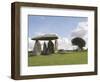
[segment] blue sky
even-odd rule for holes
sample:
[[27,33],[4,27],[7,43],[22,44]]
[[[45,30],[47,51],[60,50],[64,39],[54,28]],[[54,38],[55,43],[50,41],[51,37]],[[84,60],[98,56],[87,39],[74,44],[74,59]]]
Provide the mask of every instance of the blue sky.
[[71,37],[71,34],[74,29],[78,27],[76,26],[81,22],[87,22],[88,21],[87,17],[77,17],[63,16],[43,16],[29,15],[28,18],[28,29],[29,27],[28,32],[28,37],[32,38],[33,37],[35,36],[44,33],[42,34],[48,33],[46,34],[51,33],[55,33],[59,35],[61,37],[67,37],[67,38]]

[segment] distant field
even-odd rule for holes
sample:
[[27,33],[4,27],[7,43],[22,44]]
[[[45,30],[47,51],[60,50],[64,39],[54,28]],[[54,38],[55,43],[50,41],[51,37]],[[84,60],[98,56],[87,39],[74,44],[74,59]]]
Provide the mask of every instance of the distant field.
[[88,60],[88,58],[87,51],[78,51],[76,52],[67,52],[63,54],[58,54],[58,53],[45,56],[44,55],[36,56],[30,56],[30,55],[29,53],[28,62],[28,66],[41,66],[56,65],[64,65],[79,64],[87,64]]

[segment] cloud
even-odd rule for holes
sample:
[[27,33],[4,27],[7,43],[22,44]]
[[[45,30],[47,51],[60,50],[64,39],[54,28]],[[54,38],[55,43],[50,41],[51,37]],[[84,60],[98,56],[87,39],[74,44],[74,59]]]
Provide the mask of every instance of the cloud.
[[46,34],[42,32],[35,32],[35,34],[34,32],[35,36],[42,35]]
[[51,33],[47,32],[35,32],[35,36],[47,35],[51,35],[49,34],[58,36],[60,36],[56,33],[49,32]]
[[64,38],[59,38],[58,41],[58,49],[71,50],[73,50],[73,46],[72,45],[71,40],[67,39],[69,38],[62,37]]
[[28,41],[28,51],[32,51],[34,46],[35,41],[31,40],[31,38],[29,38]]
[[87,36],[88,30],[88,26],[87,22],[81,22],[77,25],[76,29],[73,30],[71,36],[74,37],[80,37],[83,38],[86,34]]

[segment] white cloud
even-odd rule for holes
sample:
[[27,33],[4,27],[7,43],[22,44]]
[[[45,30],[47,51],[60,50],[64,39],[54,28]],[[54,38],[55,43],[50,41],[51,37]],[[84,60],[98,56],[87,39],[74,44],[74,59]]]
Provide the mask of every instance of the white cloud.
[[35,36],[40,36],[49,34],[53,34],[58,36],[58,34],[57,33],[53,33],[45,32],[35,32]]
[[62,37],[64,38],[59,38],[58,41],[58,49],[71,50],[73,50],[73,46],[72,45],[71,40],[67,39],[69,38]]
[[35,36],[42,35],[46,34],[45,33],[39,32],[35,32]]
[[35,41],[31,40],[31,38],[29,38],[28,41],[28,51],[32,51],[34,46]]
[[75,37],[79,37],[83,38],[86,34],[87,36],[88,30],[88,26],[87,22],[81,22],[77,25],[76,30],[75,28],[72,32],[72,35],[70,36]]

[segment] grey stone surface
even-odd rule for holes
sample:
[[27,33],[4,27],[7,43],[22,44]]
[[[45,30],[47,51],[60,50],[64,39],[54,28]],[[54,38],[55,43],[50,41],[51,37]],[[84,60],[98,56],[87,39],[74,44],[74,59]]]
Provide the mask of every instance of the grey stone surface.
[[33,51],[33,55],[40,55],[41,53],[41,45],[39,41],[37,40],[36,40]]

